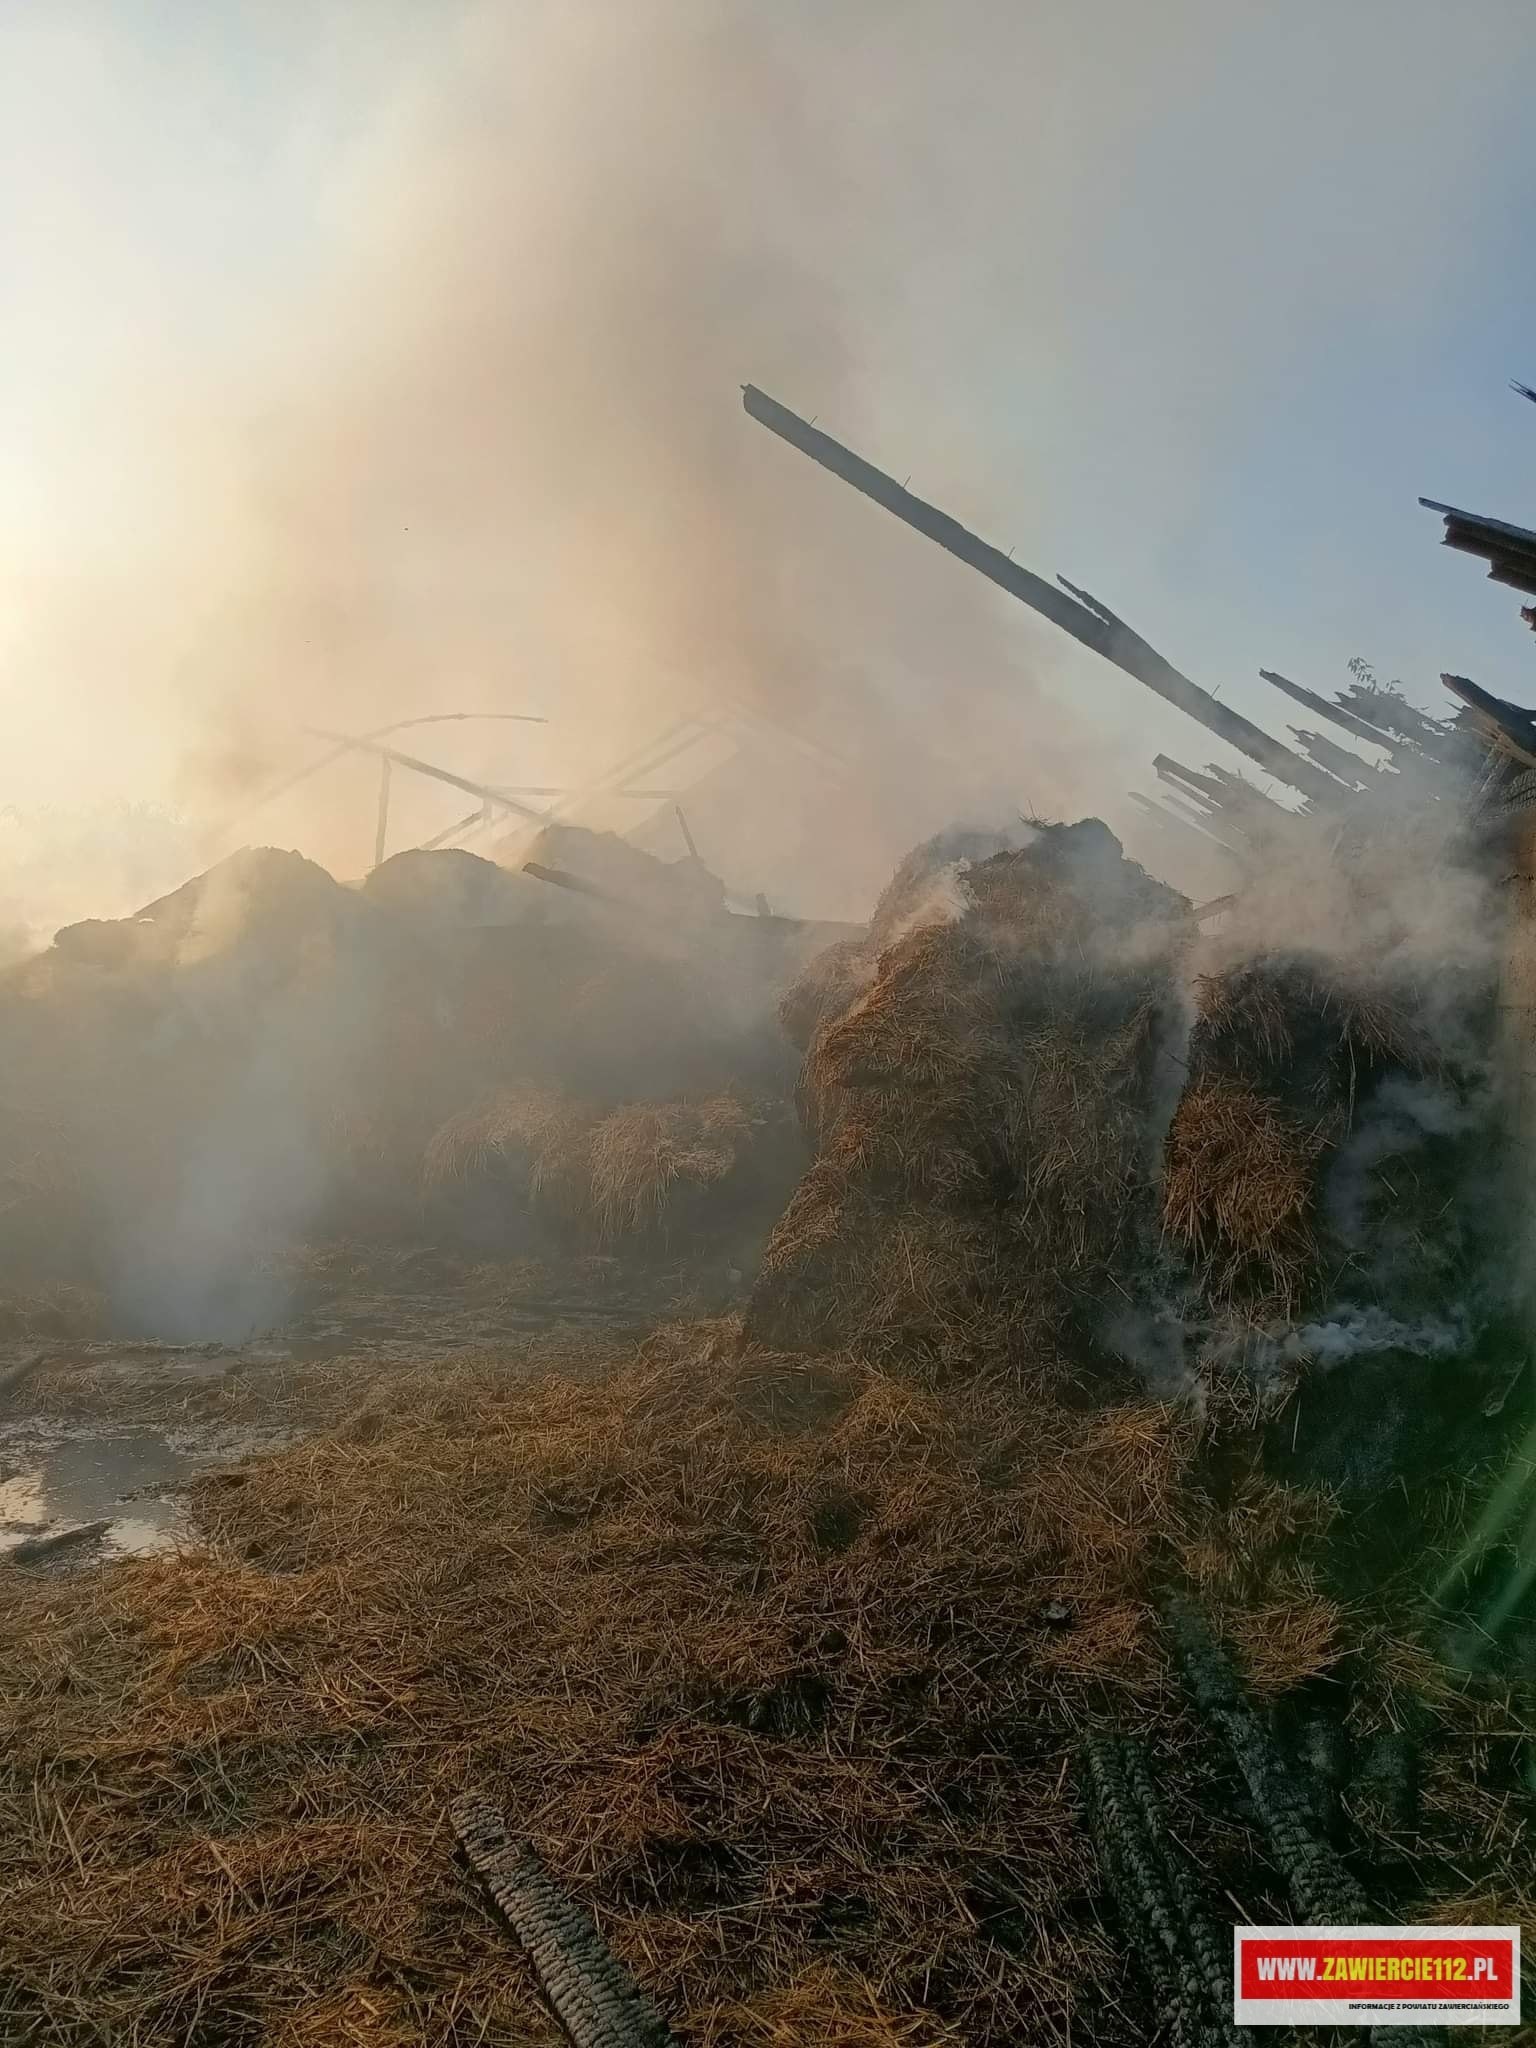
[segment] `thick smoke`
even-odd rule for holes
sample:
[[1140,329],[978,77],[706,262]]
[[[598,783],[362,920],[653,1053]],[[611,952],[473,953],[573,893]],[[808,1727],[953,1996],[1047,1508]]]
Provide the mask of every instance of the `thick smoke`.
[[[440,728],[410,745],[478,779],[578,785],[677,717],[753,714],[811,741],[810,766],[771,752],[742,802],[694,811],[702,854],[739,889],[770,891],[777,908],[861,914],[911,841],[959,815],[1017,826],[1020,805],[1080,809],[1116,754],[1101,747],[1091,770],[1034,686],[1048,637],[957,566],[894,527],[745,420],[737,386],[757,379],[856,438],[871,431],[892,346],[925,330],[908,282],[911,224],[934,166],[913,158],[899,110],[926,90],[871,17],[813,35],[817,12],[650,0],[637,9],[449,7],[329,159],[309,280],[286,279],[281,320],[198,358],[168,333],[154,336],[105,426],[128,519],[92,520],[30,579],[6,649],[19,672],[109,711],[89,736],[97,757],[122,730],[121,771],[174,794],[197,826],[172,874],[135,863],[126,837],[48,841],[48,865],[0,903],[17,930],[130,911],[241,841],[296,845],[345,877],[367,864],[377,770],[354,760],[253,814],[252,798],[317,747],[305,727],[365,730],[440,709],[536,710],[549,728]],[[367,1047],[371,1020],[263,999],[234,1041],[216,1100],[176,1105],[153,1196],[135,1159],[103,1151],[91,1167],[116,1313],[160,1333],[239,1335],[283,1310],[269,1255],[305,1237],[329,1193],[310,1047],[342,1067]],[[966,364],[949,398],[928,378],[903,446],[871,452],[928,466],[923,483],[983,519],[992,448],[955,428]],[[468,806],[462,794],[395,776],[394,845],[430,835]],[[229,992],[212,989],[213,1013],[182,1001],[189,1041],[229,1020]],[[871,59],[885,70],[881,108],[848,97]],[[203,925],[216,954],[238,954],[241,936]]]
[[[126,666],[180,749],[180,796],[214,826],[303,754],[306,724],[360,731],[436,708],[533,708],[552,719],[548,733],[441,731],[421,750],[497,780],[576,783],[680,714],[760,713],[827,750],[810,780],[775,762],[749,803],[708,819],[707,854],[719,869],[796,907],[856,915],[912,841],[959,815],[1012,824],[1022,806],[1077,815],[1132,779],[1132,742],[1096,740],[1035,688],[1057,653],[1047,630],[744,418],[736,387],[749,378],[778,391],[983,524],[999,498],[995,448],[965,401],[965,347],[987,305],[984,261],[932,243],[936,192],[978,179],[963,125],[943,129],[909,39],[933,40],[918,14],[829,22],[820,10],[654,1],[632,10],[496,6],[448,10],[421,67],[356,135],[328,192],[327,272],[290,306],[285,331],[214,374],[163,360],[135,402],[162,473],[143,481],[157,508],[132,573],[90,590],[90,561],[39,599],[23,651],[39,664]],[[334,771],[236,833],[296,845],[345,874],[365,862],[374,771]],[[977,300],[953,363],[889,409],[892,365],[932,345],[931,292]],[[459,795],[397,777],[397,832],[422,837],[466,807]],[[999,112],[983,71],[943,60],[950,82],[991,125]],[[914,119],[940,154],[910,146]]]
[[[1022,816],[1116,815],[1119,790],[1144,779],[1151,732],[1190,731],[1130,686],[1095,669],[1079,713],[1051,693],[1076,660],[1043,625],[744,419],[737,384],[759,382],[1024,558],[1090,577],[1154,634],[1118,564],[1169,545],[1126,512],[1125,546],[1083,561],[1084,527],[1056,536],[1049,428],[1028,418],[1087,373],[1078,327],[1110,328],[1129,304],[1178,309],[1161,342],[1221,434],[1243,385],[1190,343],[1245,298],[1225,273],[1165,286],[1165,250],[1147,237],[1130,299],[1116,300],[1108,266],[1083,259],[1096,200],[1135,182],[1097,156],[1191,88],[1227,107],[1167,36],[1111,9],[1119,64],[1062,9],[814,8],[808,1],[650,0],[624,10],[530,2],[437,9],[426,32],[380,6],[384,49],[316,162],[306,245],[237,338],[158,321],[81,415],[112,459],[4,620],[8,671],[40,706],[22,738],[48,734],[65,769],[177,794],[190,820],[180,873],[245,840],[300,846],[345,876],[368,861],[377,770],[354,759],[251,817],[250,800],[304,757],[306,725],[361,730],[439,709],[532,709],[550,728],[440,728],[420,749],[479,779],[577,784],[678,716],[767,720],[770,750],[687,803],[702,855],[740,893],[765,890],[779,909],[861,916],[905,849],[958,818],[1023,837]],[[151,1274],[173,1244],[172,1294],[221,1286],[250,1241],[313,1214],[323,1195],[309,1126],[279,1113],[295,1039],[278,1020],[186,1157],[169,1238],[125,1249],[125,1267]],[[1438,858],[1362,880],[1320,852],[1316,876],[1276,860],[1230,949],[1356,955],[1363,897],[1379,903],[1366,951],[1456,976],[1492,953],[1482,886]],[[1195,451],[1145,352],[1116,338],[1127,376],[1104,389],[1100,504],[1115,505],[1134,445],[1160,518],[1194,502]],[[180,877],[133,867],[122,839],[55,841],[47,875],[0,892],[0,922],[21,927],[128,909]],[[467,806],[464,797],[396,775],[393,844],[429,836]],[[120,250],[80,287],[68,375],[132,274]],[[112,101],[109,17],[84,6],[105,114]],[[1241,242],[1269,276],[1270,252],[1245,213]],[[1189,198],[1220,190],[1202,164]],[[810,744],[774,751],[778,727]],[[595,822],[629,823],[617,800]],[[339,41],[345,67],[368,39]]]
[[[1459,406],[1510,368],[1467,349],[1462,267],[1515,188],[1484,169],[1523,128],[1515,53],[1530,31],[1516,0],[1455,12],[1422,1],[1235,11],[1186,0],[1152,14],[1115,0],[1030,6],[647,0],[625,8],[488,0],[175,11],[67,0],[0,16],[0,168],[23,203],[6,220],[7,474],[0,496],[0,693],[22,788],[162,797],[179,758],[189,803],[212,825],[295,755],[294,721],[364,726],[443,706],[532,701],[559,721],[546,751],[464,733],[450,764],[500,780],[567,781],[684,698],[720,706],[731,691],[841,733],[856,768],[847,800],[820,788],[722,819],[710,857],[742,883],[863,907],[905,846],[954,816],[1105,811],[1161,742],[1189,755],[1189,728],[743,421],[734,392],[750,376],[1038,566],[1085,579],[1203,680],[1263,713],[1252,671],[1265,658],[1316,680],[1368,631],[1386,663],[1422,681],[1454,565],[1407,574],[1366,615],[1360,598],[1421,542],[1412,494],[1460,461],[1454,408],[1429,413],[1416,369],[1446,367],[1437,323],[1455,333]],[[361,765],[237,835],[299,845],[347,873],[367,859],[372,776]],[[396,790],[402,844],[447,824],[451,797],[413,784]],[[1425,151],[1427,125],[1482,147]],[[1463,574],[1467,622],[1487,612]]]
[[1245,877],[1237,904],[1215,931],[1206,964],[1220,966],[1262,957],[1314,961],[1354,983],[1417,984],[1423,1020],[1453,1052],[1463,1043],[1469,999],[1495,971],[1502,942],[1504,907],[1496,880],[1467,825],[1471,787],[1445,786],[1439,800],[1424,798],[1407,782],[1399,793],[1386,787],[1372,810],[1277,831]]
[[1336,1151],[1325,1189],[1329,1221],[1343,1243],[1355,1249],[1366,1242],[1367,1209],[1373,1190],[1372,1176],[1391,1160],[1413,1161],[1430,1139],[1461,1137],[1490,1127],[1490,1106],[1484,1090],[1468,1099],[1441,1082],[1395,1074],[1379,1083],[1356,1126]]
[[[0,24],[0,160],[29,199],[15,249],[20,509],[3,494],[5,701],[39,776],[162,796],[178,760],[186,803],[213,828],[297,756],[299,724],[367,727],[441,707],[532,705],[557,721],[543,740],[471,729],[433,744],[471,776],[556,783],[578,780],[678,709],[752,703],[841,754],[842,779],[753,776],[708,818],[705,852],[734,882],[810,910],[861,911],[906,846],[955,817],[1111,815],[1160,738],[1189,752],[1183,723],[746,422],[735,397],[743,378],[772,389],[1040,568],[1084,576],[1212,685],[1241,688],[1298,602],[1277,560],[1275,611],[1254,621],[1205,574],[1216,529],[1245,530],[1209,478],[1242,444],[1266,366],[1325,334],[1331,377],[1379,394],[1378,332],[1408,334],[1439,293],[1472,155],[1426,156],[1421,121],[1479,80],[1488,135],[1490,60],[1519,18],[1503,1],[1472,23],[1424,5],[1239,18],[1190,0],[1153,19],[1123,5],[755,7],[747,0],[644,0],[624,10],[532,0],[205,11],[195,35],[171,36],[165,17],[72,0]],[[357,763],[235,834],[301,846],[345,874],[366,862],[374,775]],[[447,824],[455,798],[397,778],[398,844]],[[1251,120],[1255,85],[1285,119]]]
[[7,806],[0,810],[0,967],[46,946],[58,926],[84,915],[123,917],[178,885],[196,865],[201,848],[200,835],[172,810],[156,804],[99,802],[64,806]]

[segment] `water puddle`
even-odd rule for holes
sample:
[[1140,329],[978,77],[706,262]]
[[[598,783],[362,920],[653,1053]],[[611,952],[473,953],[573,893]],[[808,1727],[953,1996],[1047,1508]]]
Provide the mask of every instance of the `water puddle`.
[[176,1489],[198,1468],[198,1461],[151,1428],[105,1429],[19,1423],[0,1427],[0,1557],[36,1551],[64,1534],[102,1523],[98,1536],[44,1551],[35,1561],[92,1548],[112,1554],[145,1553],[174,1546],[182,1520]]
[[0,1344],[0,1564],[63,1572],[119,1558],[173,1550],[188,1537],[188,1483],[202,1474],[287,1445],[350,1412],[379,1373],[555,1330],[642,1334],[650,1326],[629,1304],[507,1297],[497,1289],[466,1303],[450,1294],[386,1300],[308,1316],[264,1339],[238,1346],[82,1339],[50,1346]]
[[173,1550],[186,1533],[185,1484],[198,1474],[291,1440],[294,1430],[184,1426],[172,1430],[81,1420],[30,1418],[0,1424],[0,1561],[54,1570],[74,1568],[96,1560]]

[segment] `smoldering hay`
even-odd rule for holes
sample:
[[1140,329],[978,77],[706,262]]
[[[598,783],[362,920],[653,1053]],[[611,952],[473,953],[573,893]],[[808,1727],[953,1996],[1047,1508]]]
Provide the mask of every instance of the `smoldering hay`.
[[[945,888],[909,862],[877,913],[865,961],[846,961],[848,1000],[827,1005],[807,1039],[801,1099],[819,1156],[767,1247],[746,1327],[751,1338],[782,1347],[839,1348],[942,1370],[998,1350],[1020,1358],[1068,1328],[1100,1324],[1111,1272],[1132,1273],[1154,1250],[1157,1132],[1153,1103],[1169,1091],[1158,1065],[1177,1044],[1181,1000],[1179,956],[1191,937],[1185,901],[1127,861],[1103,824],[1089,821],[1037,831],[1026,845],[950,872]],[[819,1009],[797,988],[786,999],[792,1017]]]
[[626,878],[631,898],[574,894],[461,852],[400,856],[350,890],[297,852],[257,848],[232,856],[128,920],[92,919],[62,929],[52,947],[0,975],[0,1285],[18,1294],[65,1286],[95,1290],[107,1328],[163,1338],[243,1340],[288,1315],[292,1255],[340,1237],[377,1245],[426,1240],[501,1260],[538,1249],[630,1247],[649,1266],[715,1249],[746,1259],[784,1198],[798,1163],[774,1002],[809,941],[795,923],[730,916],[693,862],[665,863],[571,827],[553,842],[564,863]]
[[[896,877],[864,942],[844,941],[812,960],[780,1011],[804,1058],[796,1102],[816,1160],[768,1245],[746,1322],[752,1339],[802,1349],[846,1348],[940,1374],[1055,1347],[1072,1369],[1108,1374],[1127,1364],[1160,1391],[1202,1394],[1222,1384],[1276,1410],[1306,1383],[1295,1447],[1335,1484],[1369,1491],[1404,1460],[1442,1467],[1482,1433],[1519,1361],[1519,1208],[1504,1195],[1496,1040],[1494,917],[1488,854],[1449,847],[1433,818],[1422,833],[1388,835],[1400,858],[1378,891],[1370,858],[1355,862],[1348,887],[1295,906],[1269,949],[1256,938],[1262,888],[1219,937],[1200,939],[1184,902],[1126,861],[1102,824],[1044,828],[1015,846],[953,837],[918,850]],[[1454,933],[1436,929],[1448,903],[1463,906]],[[1373,1425],[1350,1429],[1364,1399]]]

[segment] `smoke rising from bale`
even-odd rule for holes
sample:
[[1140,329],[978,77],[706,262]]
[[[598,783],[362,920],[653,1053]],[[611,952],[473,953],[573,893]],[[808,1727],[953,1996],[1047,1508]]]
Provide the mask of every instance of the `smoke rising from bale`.
[[[152,349],[132,431],[119,427],[124,501],[146,512],[52,564],[18,630],[21,672],[105,675],[141,734],[133,763],[174,755],[187,810],[211,827],[289,760],[304,724],[353,729],[474,702],[546,711],[554,720],[541,773],[574,781],[679,710],[747,705],[808,732],[844,757],[846,776],[778,804],[712,815],[702,851],[734,883],[768,889],[776,907],[858,915],[908,845],[954,820],[1018,831],[1018,811],[1074,817],[1141,775],[1146,749],[1135,728],[1104,739],[1110,696],[1088,698],[1080,723],[1043,693],[1059,654],[1052,637],[922,542],[883,523],[741,419],[735,387],[747,377],[783,393],[1006,544],[1016,510],[1050,533],[1052,476],[1013,465],[1028,436],[969,387],[997,394],[1031,319],[1072,341],[1065,286],[1085,282],[1077,241],[1089,180],[1055,226],[1048,191],[1025,224],[1016,209],[1030,169],[1085,165],[1049,128],[1091,74],[1105,120],[1126,119],[1166,73],[1152,37],[1128,36],[1126,79],[1107,82],[1057,15],[1014,26],[984,6],[944,19],[911,5],[828,16],[800,0],[768,13],[726,0],[652,0],[621,13],[549,5],[448,7],[367,94],[314,193],[310,275],[288,280],[279,321],[204,359]],[[359,762],[263,820],[259,837],[297,843],[345,877],[363,865],[377,770]],[[1350,953],[1360,928],[1330,866],[1316,889],[1289,870],[1242,937],[1249,951]],[[1401,910],[1439,963],[1488,952],[1469,894],[1450,877],[1432,918],[1397,885],[1371,944],[1389,958]],[[467,772],[509,777],[504,740],[466,730]]]

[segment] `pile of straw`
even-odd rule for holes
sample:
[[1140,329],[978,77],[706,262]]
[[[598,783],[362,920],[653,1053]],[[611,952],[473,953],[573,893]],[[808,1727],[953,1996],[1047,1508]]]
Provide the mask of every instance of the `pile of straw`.
[[1292,1314],[1315,1279],[1319,1254],[1315,1230],[1318,1166],[1335,1141],[1337,1126],[1323,1113],[1307,1124],[1288,1117],[1277,1101],[1236,1078],[1194,1080],[1181,1098],[1170,1134],[1164,1192],[1164,1217],[1171,1236],[1193,1256],[1209,1299],[1223,1305],[1246,1297],[1256,1313]]
[[[455,852],[402,856],[366,890],[346,889],[300,855],[262,848],[236,854],[129,920],[81,929],[0,978],[0,1282],[91,1285],[106,1297],[109,1324],[138,1332],[175,1290],[153,1276],[177,1269],[188,1188],[211,1176],[221,1130],[226,1152],[259,1138],[271,1190],[253,1256],[280,1255],[296,1236],[409,1239],[419,1228],[423,1152],[429,1189],[473,1177],[475,1151],[503,1182],[532,1174],[541,1218],[595,1239],[664,1238],[708,1211],[705,1189],[745,1193],[770,1115],[693,1114],[728,1095],[787,1107],[794,1061],[776,1031],[775,1002],[798,957],[751,919],[727,917],[689,863],[664,864],[597,839],[602,857],[653,883],[647,913],[622,912]],[[621,1117],[594,1159],[585,1136],[562,1147],[547,1133],[522,1145],[502,1102],[557,1090]],[[761,1229],[786,1198],[794,1166],[776,1176]],[[626,1107],[685,1099],[636,1122]],[[573,858],[592,834],[560,841]]]
[[725,914],[725,885],[694,856],[663,861],[618,835],[567,823],[543,826],[533,837],[508,850],[508,859],[519,868],[526,861],[582,878],[609,893],[618,903],[664,921],[718,918]]
[[[1414,1297],[1443,1310],[1474,1257],[1465,1237],[1469,1205],[1458,1199],[1469,1178],[1486,1175],[1488,1131],[1477,1119],[1482,1077],[1463,1060],[1453,1060],[1425,1028],[1426,1000],[1416,988],[1345,975],[1336,964],[1282,958],[1253,961],[1198,979],[1196,1020],[1188,1049],[1188,1080],[1168,1134],[1163,1216],[1169,1235],[1191,1258],[1199,1292],[1213,1315],[1288,1319],[1341,1298],[1385,1301],[1399,1314]],[[1406,1085],[1435,1090],[1447,1133],[1439,1137],[1389,1127],[1390,1088]],[[1338,1171],[1350,1165],[1354,1135],[1373,1126],[1381,1135],[1362,1159],[1346,1217]]]
[[[518,1384],[490,1369],[408,1376],[339,1433],[202,1484],[196,1505],[211,1553],[128,1563],[63,1583],[6,1574],[0,1656],[5,1717],[0,1807],[8,1849],[0,2032],[58,2042],[440,2045],[470,2039],[554,2043],[519,1962],[455,1873],[445,1811],[454,1793],[480,1789],[514,1814],[687,2041],[710,2048],[1060,2039],[1083,1986],[1114,1981],[1115,1959],[1091,1908],[1092,1860],[1077,1827],[1070,1757],[1084,1714],[1118,1705],[1179,1737],[1140,1578],[1157,1545],[1196,1537],[1173,1500],[1194,1445],[1188,1423],[1146,1404],[1075,1415],[1039,1402],[1021,1422],[1014,1385],[938,1400],[862,1366],[737,1354],[732,1330],[662,1337],[608,1385]],[[1107,2015],[1100,2041],[1134,2038]]]
[[752,1142],[756,1126],[752,1111],[733,1095],[724,1094],[699,1103],[629,1104],[603,1118],[592,1132],[590,1144],[591,1204],[599,1241],[644,1236],[697,1223],[706,1226],[710,1203],[721,1193]]
[[552,1089],[531,1085],[499,1091],[490,1099],[454,1115],[436,1131],[426,1147],[422,1164],[423,1185],[430,1190],[454,1184],[464,1184],[496,1174],[510,1173],[531,1188],[544,1154],[556,1152],[569,1128],[584,1121],[582,1107]]
[[699,1101],[635,1102],[606,1112],[550,1090],[528,1086],[499,1091],[487,1101],[448,1120],[427,1144],[422,1182],[429,1195],[453,1188],[499,1187],[542,1231],[604,1247],[707,1238],[740,1228],[744,1212],[761,1215],[764,1226],[784,1196],[777,1161],[784,1148],[784,1119],[774,1106],[724,1092]]
[[839,940],[815,953],[782,997],[778,1013],[781,1030],[799,1053],[805,1054],[820,1024],[842,1013],[868,984],[873,968],[870,943],[864,936]]
[[[0,1587],[0,1821],[7,1843],[0,2034],[78,2048],[97,2041],[443,2048],[475,2039],[550,2048],[559,2040],[518,1957],[455,1868],[445,1810],[468,1789],[506,1808],[691,2048],[1015,2048],[1021,2041],[1131,2048],[1156,2030],[1119,1935],[1105,1932],[1074,1767],[1088,1730],[1132,1724],[1152,1755],[1179,1848],[1255,1920],[1282,1913],[1214,1744],[1172,1681],[1148,1593],[1155,1572],[1172,1567],[1203,1588],[1262,1693],[1284,1693],[1336,1666],[1345,1620],[1291,1561],[1323,1507],[1249,1474],[1219,1506],[1185,1483],[1199,1446],[1189,1415],[1146,1402],[1067,1410],[1042,1382],[980,1376],[938,1395],[851,1361],[742,1351],[731,1326],[662,1333],[605,1383],[529,1382],[491,1364],[404,1374],[335,1433],[202,1483],[195,1504],[210,1550],[52,1580],[8,1570]],[[1498,1806],[1477,1753],[1456,1815],[1429,1818],[1394,1904],[1415,1919],[1457,1887],[1486,1890],[1507,1920],[1519,1801]]]
[[818,1156],[768,1246],[748,1325],[759,1341],[794,1348],[846,1344],[878,1359],[944,1366],[1021,1351],[1044,1334],[1090,1338],[1107,1301],[1154,1239],[1159,1099],[1168,1093],[1165,1052],[1180,1009],[1178,964],[1187,933],[1183,901],[1127,860],[1102,824],[1042,828],[1027,846],[925,880],[918,864],[904,862],[862,957],[841,948],[786,999],[792,1022],[810,1030],[797,1101]]

